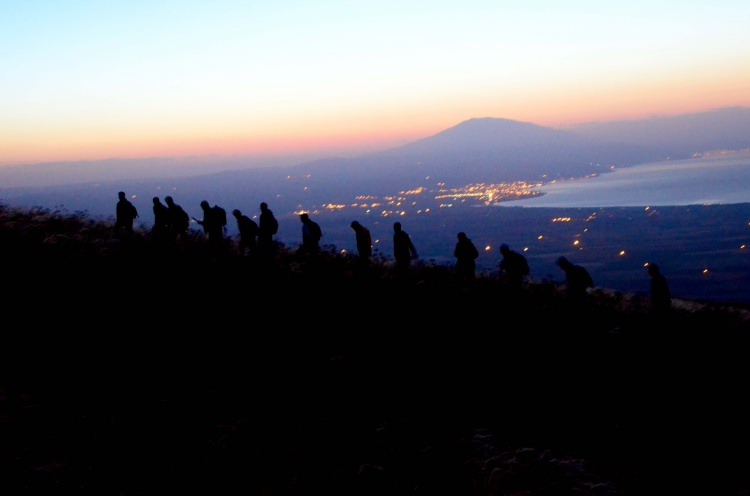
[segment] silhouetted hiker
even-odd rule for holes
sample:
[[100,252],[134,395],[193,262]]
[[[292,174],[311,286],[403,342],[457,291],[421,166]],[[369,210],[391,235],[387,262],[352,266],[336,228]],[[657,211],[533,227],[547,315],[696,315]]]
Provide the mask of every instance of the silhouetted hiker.
[[138,214],[136,207],[127,199],[124,192],[120,191],[118,194],[118,201],[116,205],[116,220],[114,228],[115,237],[130,237],[133,232],[133,223]]
[[393,250],[397,272],[402,275],[407,272],[411,264],[411,259],[418,257],[417,252],[407,232],[403,231],[402,226],[400,222],[395,222],[393,226],[394,233],[393,238]]
[[661,273],[658,265],[653,263],[648,265],[647,270],[650,277],[650,295],[651,309],[656,312],[663,312],[669,309],[672,303],[670,290],[665,276]]
[[471,281],[475,279],[476,259],[480,254],[471,240],[464,231],[457,234],[457,242],[454,249],[454,257],[456,258],[455,271],[458,280],[463,282],[467,281]]
[[359,261],[361,266],[368,266],[372,255],[372,241],[370,231],[356,220],[351,222],[350,227],[354,230]]
[[504,243],[499,248],[502,258],[499,264],[499,269],[501,280],[503,279],[508,290],[509,294],[516,295],[520,294],[523,284],[524,277],[530,273],[527,260],[522,254],[510,249],[508,245]]
[[268,206],[266,202],[261,202],[260,205],[259,228],[258,233],[258,254],[264,257],[269,257],[273,255],[273,237],[278,231],[278,222],[272,211]]
[[259,228],[256,222],[247,216],[242,214],[239,209],[234,209],[232,213],[236,219],[239,232],[240,233],[239,248],[240,255],[244,255],[246,252],[251,256],[255,254],[257,243],[257,237]]
[[302,224],[302,243],[299,251],[303,254],[305,253],[314,254],[319,252],[319,242],[322,236],[322,231],[319,225],[309,217],[309,213],[302,213],[300,216],[300,220]]
[[571,298],[578,299],[584,298],[587,294],[587,288],[593,285],[593,280],[587,270],[583,267],[572,263],[565,256],[560,256],[556,263],[565,272],[566,280],[566,292]]
[[159,197],[153,197],[153,206],[154,222],[151,233],[152,237],[155,241],[162,242],[168,239],[170,226],[169,215],[169,208],[160,201]]
[[203,220],[193,218],[197,223],[203,226],[204,231],[207,235],[209,244],[212,248],[217,249],[220,247],[224,238],[224,228],[226,224],[226,214],[223,208],[216,205],[212,206],[204,199],[200,204],[203,211]]
[[178,204],[176,204],[171,196],[165,196],[165,202],[168,208],[169,214],[168,220],[169,224],[169,230],[171,241],[175,241],[182,238],[186,235],[189,228],[189,224],[190,218],[184,209]]

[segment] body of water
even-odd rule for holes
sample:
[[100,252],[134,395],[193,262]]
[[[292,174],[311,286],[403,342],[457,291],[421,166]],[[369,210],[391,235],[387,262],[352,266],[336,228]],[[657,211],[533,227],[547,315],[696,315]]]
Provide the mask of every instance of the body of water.
[[541,186],[538,190],[544,194],[539,197],[497,204],[500,206],[545,207],[575,208],[582,207],[675,206],[702,204],[733,204],[750,202],[750,153],[740,152],[725,155],[652,163],[618,169],[613,172],[590,178],[556,182]]

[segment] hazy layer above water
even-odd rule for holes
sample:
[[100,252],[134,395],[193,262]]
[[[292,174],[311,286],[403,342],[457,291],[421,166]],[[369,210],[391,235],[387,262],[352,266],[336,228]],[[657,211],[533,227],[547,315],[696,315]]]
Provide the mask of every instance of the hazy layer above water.
[[733,204],[750,202],[750,153],[735,153],[733,154],[653,163],[618,169],[613,172],[594,177],[546,184],[538,189],[543,196],[500,204],[527,207],[592,207],[689,205],[698,204]]

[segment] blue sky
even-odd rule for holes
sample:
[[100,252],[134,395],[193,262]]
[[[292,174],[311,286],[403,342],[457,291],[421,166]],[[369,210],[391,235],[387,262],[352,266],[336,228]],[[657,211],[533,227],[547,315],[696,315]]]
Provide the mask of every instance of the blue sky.
[[553,126],[601,120],[618,120],[750,105],[750,1],[593,2],[415,1],[384,1],[368,3],[349,1],[48,1],[25,0],[0,4],[0,56],[4,62],[0,84],[0,165],[53,161],[164,156],[281,154],[308,151],[350,153],[383,148],[427,136],[474,117],[500,117]]

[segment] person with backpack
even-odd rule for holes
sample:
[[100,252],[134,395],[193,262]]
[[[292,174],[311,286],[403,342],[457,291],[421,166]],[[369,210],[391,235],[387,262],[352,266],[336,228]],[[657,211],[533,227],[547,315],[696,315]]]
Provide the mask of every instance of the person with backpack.
[[593,280],[588,271],[583,266],[572,263],[566,257],[562,256],[557,259],[557,266],[565,272],[566,282],[566,293],[569,298],[574,301],[582,301],[587,295],[587,288],[593,286]]
[[357,221],[355,220],[351,222],[350,227],[355,231],[355,239],[357,248],[359,265],[366,268],[369,265],[372,254],[372,240],[370,230]]
[[118,194],[118,201],[116,205],[116,221],[114,227],[114,233],[116,238],[130,238],[133,233],[133,224],[135,219],[139,216],[136,208],[126,197],[125,192],[121,191]]
[[455,272],[459,282],[466,282],[475,280],[476,260],[480,254],[471,240],[464,231],[457,234],[457,242],[454,249],[454,255],[456,259]]
[[279,224],[272,211],[266,202],[260,202],[260,211],[257,240],[258,242],[258,253],[261,258],[266,259],[270,258],[273,254],[273,237],[278,231]]
[[168,239],[169,225],[169,210],[167,205],[163,204],[158,196],[154,196],[152,199],[153,207],[152,207],[154,218],[154,223],[151,232],[152,239],[157,243],[161,243]]
[[650,277],[650,296],[651,310],[655,313],[663,313],[670,309],[672,302],[669,286],[665,276],[661,272],[660,267],[654,263],[647,264],[647,271]]
[[499,273],[501,278],[510,295],[517,295],[521,292],[525,276],[529,275],[529,266],[526,258],[520,253],[510,249],[508,244],[502,243],[499,249],[502,257],[499,266]]
[[408,233],[403,230],[401,222],[396,221],[393,225],[393,253],[396,264],[396,272],[399,277],[404,277],[408,274],[412,259],[418,259],[417,251]]
[[164,199],[168,209],[168,228],[170,241],[174,242],[185,237],[188,231],[190,219],[186,211],[178,204],[174,200],[172,196],[166,196]]
[[259,228],[256,222],[242,213],[239,209],[234,209],[232,213],[236,219],[238,229],[240,234],[239,245],[239,249],[240,255],[245,255],[246,251],[252,257],[255,253],[257,242],[257,237]]
[[211,207],[208,201],[204,200],[200,204],[203,211],[203,220],[193,218],[196,222],[202,226],[208,238],[209,245],[215,248],[219,247],[224,239],[224,230],[227,221],[225,209],[217,205]]
[[302,254],[306,253],[313,254],[318,253],[320,249],[319,244],[320,240],[322,237],[322,231],[318,223],[317,223],[310,218],[308,213],[303,213],[299,215],[302,223],[302,244],[299,251]]

